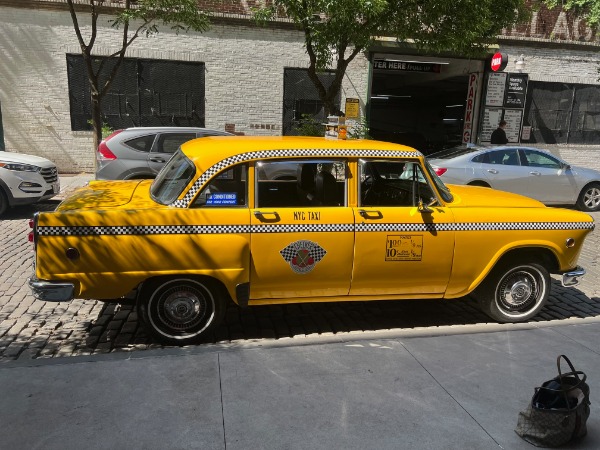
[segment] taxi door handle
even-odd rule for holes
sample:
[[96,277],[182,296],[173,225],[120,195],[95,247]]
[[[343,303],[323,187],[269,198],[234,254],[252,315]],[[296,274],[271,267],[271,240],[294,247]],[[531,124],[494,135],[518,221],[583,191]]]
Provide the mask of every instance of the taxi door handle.
[[532,175],[539,176],[541,175],[541,173],[536,171],[533,171],[529,173]]
[[382,213],[378,210],[369,210],[359,209],[358,211],[362,218],[381,218],[383,217]]
[[[264,222],[276,222],[280,220],[280,218],[279,214],[275,211],[261,211],[255,210],[254,213],[255,217]],[[273,216],[273,218],[268,218],[264,216]]]
[[498,173],[498,170],[494,169],[489,169],[487,170],[489,173],[496,174]]

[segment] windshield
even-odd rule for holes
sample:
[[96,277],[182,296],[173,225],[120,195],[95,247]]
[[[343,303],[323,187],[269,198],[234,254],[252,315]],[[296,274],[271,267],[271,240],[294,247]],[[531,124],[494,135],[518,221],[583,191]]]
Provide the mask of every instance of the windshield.
[[445,185],[438,175],[436,173],[431,166],[428,161],[425,161],[425,167],[441,196],[445,202],[449,202],[453,201],[453,197],[449,189]]
[[427,155],[427,159],[449,159],[475,152],[479,151],[483,148],[470,145],[471,146],[459,146],[446,149]]
[[177,199],[195,175],[195,166],[179,149],[158,174],[151,186],[150,191],[153,200],[164,205],[169,205]]

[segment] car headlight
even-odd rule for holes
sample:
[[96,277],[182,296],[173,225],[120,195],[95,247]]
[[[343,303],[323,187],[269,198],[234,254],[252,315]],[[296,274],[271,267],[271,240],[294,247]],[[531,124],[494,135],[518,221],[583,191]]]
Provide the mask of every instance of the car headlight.
[[39,172],[40,171],[40,167],[35,166],[27,164],[17,163],[12,163],[4,162],[0,161],[0,168],[3,168],[14,171]]

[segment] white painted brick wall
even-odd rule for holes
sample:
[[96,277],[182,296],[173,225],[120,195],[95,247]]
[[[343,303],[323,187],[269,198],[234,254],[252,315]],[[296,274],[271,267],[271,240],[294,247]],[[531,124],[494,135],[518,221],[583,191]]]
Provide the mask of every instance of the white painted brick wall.
[[[68,12],[56,12],[0,7],[0,52],[3,56],[3,62],[0,66],[0,93],[6,150],[33,154],[49,158],[57,164],[61,172],[92,171],[94,154],[91,132],[71,132],[66,61],[66,53],[79,53],[79,48]],[[208,32],[201,34],[193,33],[177,35],[166,29],[152,39],[140,38],[126,54],[130,57],[205,62],[206,127],[224,130],[226,122],[236,124],[236,131],[252,135],[281,135],[283,92],[283,73],[285,67],[304,68],[309,64],[303,45],[303,34],[294,31],[265,29],[252,27],[214,25]],[[366,100],[368,70],[365,58],[361,54],[348,70],[343,86],[343,96],[359,97],[363,106]],[[119,32],[105,25],[107,17],[101,17],[98,23],[102,25],[96,45],[96,54],[107,55],[115,51],[120,38]],[[78,17],[85,33],[90,31],[84,14]],[[272,130],[250,127],[257,124],[272,125]]]
[[[3,59],[0,69],[0,102],[7,150],[44,156],[56,162],[61,172],[92,171],[94,154],[91,132],[71,132],[66,64],[66,53],[79,53],[79,48],[68,12],[40,11],[18,8],[0,7],[0,53]],[[205,34],[185,33],[177,35],[167,30],[150,39],[140,38],[128,52],[129,57],[150,58],[204,62],[206,71],[206,127],[224,130],[226,123],[234,123],[237,131],[252,135],[277,135],[281,133],[283,88],[283,72],[286,67],[298,68],[307,67],[308,59],[303,46],[303,35],[299,32],[251,27],[215,25]],[[509,53],[508,71],[515,71],[514,62],[519,54],[524,54],[531,80],[592,84],[597,84],[600,55],[592,50],[545,49],[502,44],[500,50]],[[351,64],[344,79],[342,90],[342,109],[347,97],[359,98],[363,112],[367,101],[368,63],[362,53]],[[599,167],[599,149],[592,147],[555,147],[558,154],[571,163]],[[96,54],[107,55],[117,50],[120,34],[106,25],[106,17],[101,17],[100,24],[104,26],[100,31],[96,47]],[[251,126],[258,124],[272,125],[274,129],[258,129]],[[86,16],[80,14],[80,23],[85,29]]]

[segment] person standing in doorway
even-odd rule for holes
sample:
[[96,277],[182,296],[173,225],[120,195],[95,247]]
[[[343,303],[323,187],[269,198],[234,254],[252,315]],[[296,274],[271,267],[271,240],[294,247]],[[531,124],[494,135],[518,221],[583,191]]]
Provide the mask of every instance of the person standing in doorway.
[[501,120],[498,125],[498,128],[492,133],[490,143],[492,144],[496,144],[503,145],[508,143],[508,141],[505,130],[504,129],[507,123],[505,120]]

